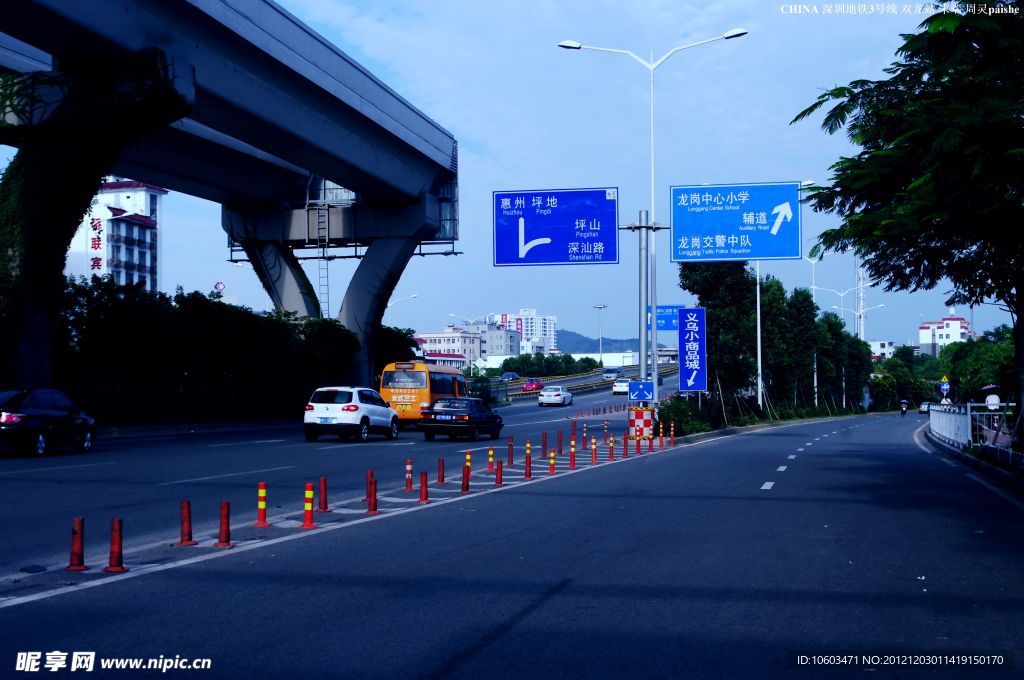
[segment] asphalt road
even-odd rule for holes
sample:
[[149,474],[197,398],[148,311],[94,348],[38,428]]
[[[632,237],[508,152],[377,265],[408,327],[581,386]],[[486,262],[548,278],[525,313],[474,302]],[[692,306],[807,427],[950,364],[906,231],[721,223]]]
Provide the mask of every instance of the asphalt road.
[[[220,551],[198,549],[191,563],[94,580],[28,601],[0,601],[0,668],[12,668],[18,651],[95,651],[99,657],[210,657],[213,670],[171,673],[172,677],[301,677],[376,678],[565,677],[831,677],[869,673],[893,677],[1020,677],[1024,634],[1023,503],[941,454],[931,453],[915,434],[925,418],[884,415],[796,424],[623,460],[548,477],[494,491],[480,486],[471,494],[345,524]],[[996,662],[1000,665],[960,666],[964,660]],[[364,447],[385,459],[387,447]],[[535,431],[545,423],[525,422],[522,429]]]
[[[68,563],[71,518],[79,516],[86,520],[87,564],[105,561],[110,518],[117,516],[124,521],[127,550],[177,540],[181,499],[191,501],[194,534],[215,534],[221,500],[230,501],[235,522],[254,522],[257,481],[268,482],[269,515],[294,513],[301,508],[304,484],[327,477],[330,497],[364,496],[366,469],[373,469],[383,490],[403,484],[405,460],[412,459],[417,468],[436,471],[438,458],[445,458],[449,470],[457,471],[467,448],[484,457],[489,446],[506,451],[508,435],[521,444],[529,438],[537,451],[544,431],[555,445],[559,428],[567,445],[571,419],[579,410],[624,405],[626,397],[605,391],[575,395],[573,406],[539,408],[534,398],[497,409],[506,424],[499,440],[425,442],[421,433],[406,429],[394,443],[377,436],[362,444],[327,436],[312,444],[303,440],[300,414],[292,426],[254,426],[252,430],[207,433],[142,435],[113,439],[99,438],[91,453],[63,452],[41,459],[20,454],[0,457],[0,506],[5,520],[0,524],[0,585],[27,567],[60,568]],[[612,413],[608,417],[619,434],[625,427],[625,413]]]

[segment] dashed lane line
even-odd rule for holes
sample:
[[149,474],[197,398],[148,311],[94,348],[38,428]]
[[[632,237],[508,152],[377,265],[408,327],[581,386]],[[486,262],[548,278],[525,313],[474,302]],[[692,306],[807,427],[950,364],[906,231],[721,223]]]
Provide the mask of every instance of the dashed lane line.
[[766,482],[761,486],[761,490],[771,490],[774,485],[774,482]]
[[787,466],[779,466],[776,471],[779,472],[783,472],[787,470]]
[[159,483],[157,485],[162,486],[179,484],[225,478],[274,471],[292,469],[296,466],[282,466],[271,468],[254,470],[210,476]]
[[106,462],[85,464],[45,467],[0,472],[0,475],[10,475],[26,473],[37,473],[61,470],[102,466],[117,464],[117,461]]

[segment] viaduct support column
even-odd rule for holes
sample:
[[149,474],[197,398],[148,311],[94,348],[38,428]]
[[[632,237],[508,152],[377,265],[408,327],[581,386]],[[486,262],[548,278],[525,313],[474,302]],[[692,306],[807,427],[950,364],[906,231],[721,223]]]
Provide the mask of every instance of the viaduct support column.
[[[224,207],[222,211],[222,226],[229,236],[243,248],[258,278],[278,310],[294,311],[302,317],[320,317],[320,308],[314,288],[291,249],[282,239],[288,234],[292,221],[298,217],[305,221],[305,211],[280,209],[274,210],[234,210]],[[271,235],[277,235],[277,240],[272,239]]]

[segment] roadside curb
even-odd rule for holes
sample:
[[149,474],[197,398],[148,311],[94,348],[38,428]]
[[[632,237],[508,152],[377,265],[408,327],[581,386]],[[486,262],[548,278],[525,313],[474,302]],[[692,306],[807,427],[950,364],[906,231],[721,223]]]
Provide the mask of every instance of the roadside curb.
[[973,467],[997,479],[1015,492],[1019,492],[1022,488],[1022,479],[1011,472],[999,466],[994,465],[937,438],[931,433],[929,429],[925,429],[925,437],[936,447],[958,459],[965,464]]

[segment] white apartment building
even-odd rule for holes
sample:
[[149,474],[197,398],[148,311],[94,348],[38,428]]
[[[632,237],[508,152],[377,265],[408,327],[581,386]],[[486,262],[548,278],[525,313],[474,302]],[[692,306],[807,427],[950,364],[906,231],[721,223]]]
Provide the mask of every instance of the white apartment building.
[[895,341],[871,341],[869,342],[873,359],[887,359],[893,356],[897,347]]
[[455,355],[461,355],[464,363],[472,363],[481,357],[481,337],[479,333],[467,330],[453,324],[448,324],[442,332],[435,332],[417,333],[417,339],[423,341],[419,344],[428,359],[433,355],[448,355],[444,358],[455,360]]
[[146,183],[115,177],[106,177],[90,208],[72,239],[65,266],[65,274],[72,276],[110,275],[116,283],[123,285],[141,283],[145,290],[156,292],[160,289],[158,223],[162,205],[162,197],[168,193],[165,189]]
[[919,338],[920,354],[937,357],[945,346],[955,342],[964,342],[973,336],[968,319],[955,315],[955,310],[951,308],[949,316],[937,321],[923,321],[919,327]]
[[519,333],[521,340],[521,353],[547,352],[557,349],[557,317],[550,315],[538,315],[536,309],[520,309],[518,313],[513,314],[503,313],[494,313],[487,316],[486,321]]
[[480,344],[481,358],[497,355],[502,356],[515,356],[521,353],[521,335],[514,330],[509,330],[499,324],[491,323],[468,325],[467,330],[478,333],[480,337]]

